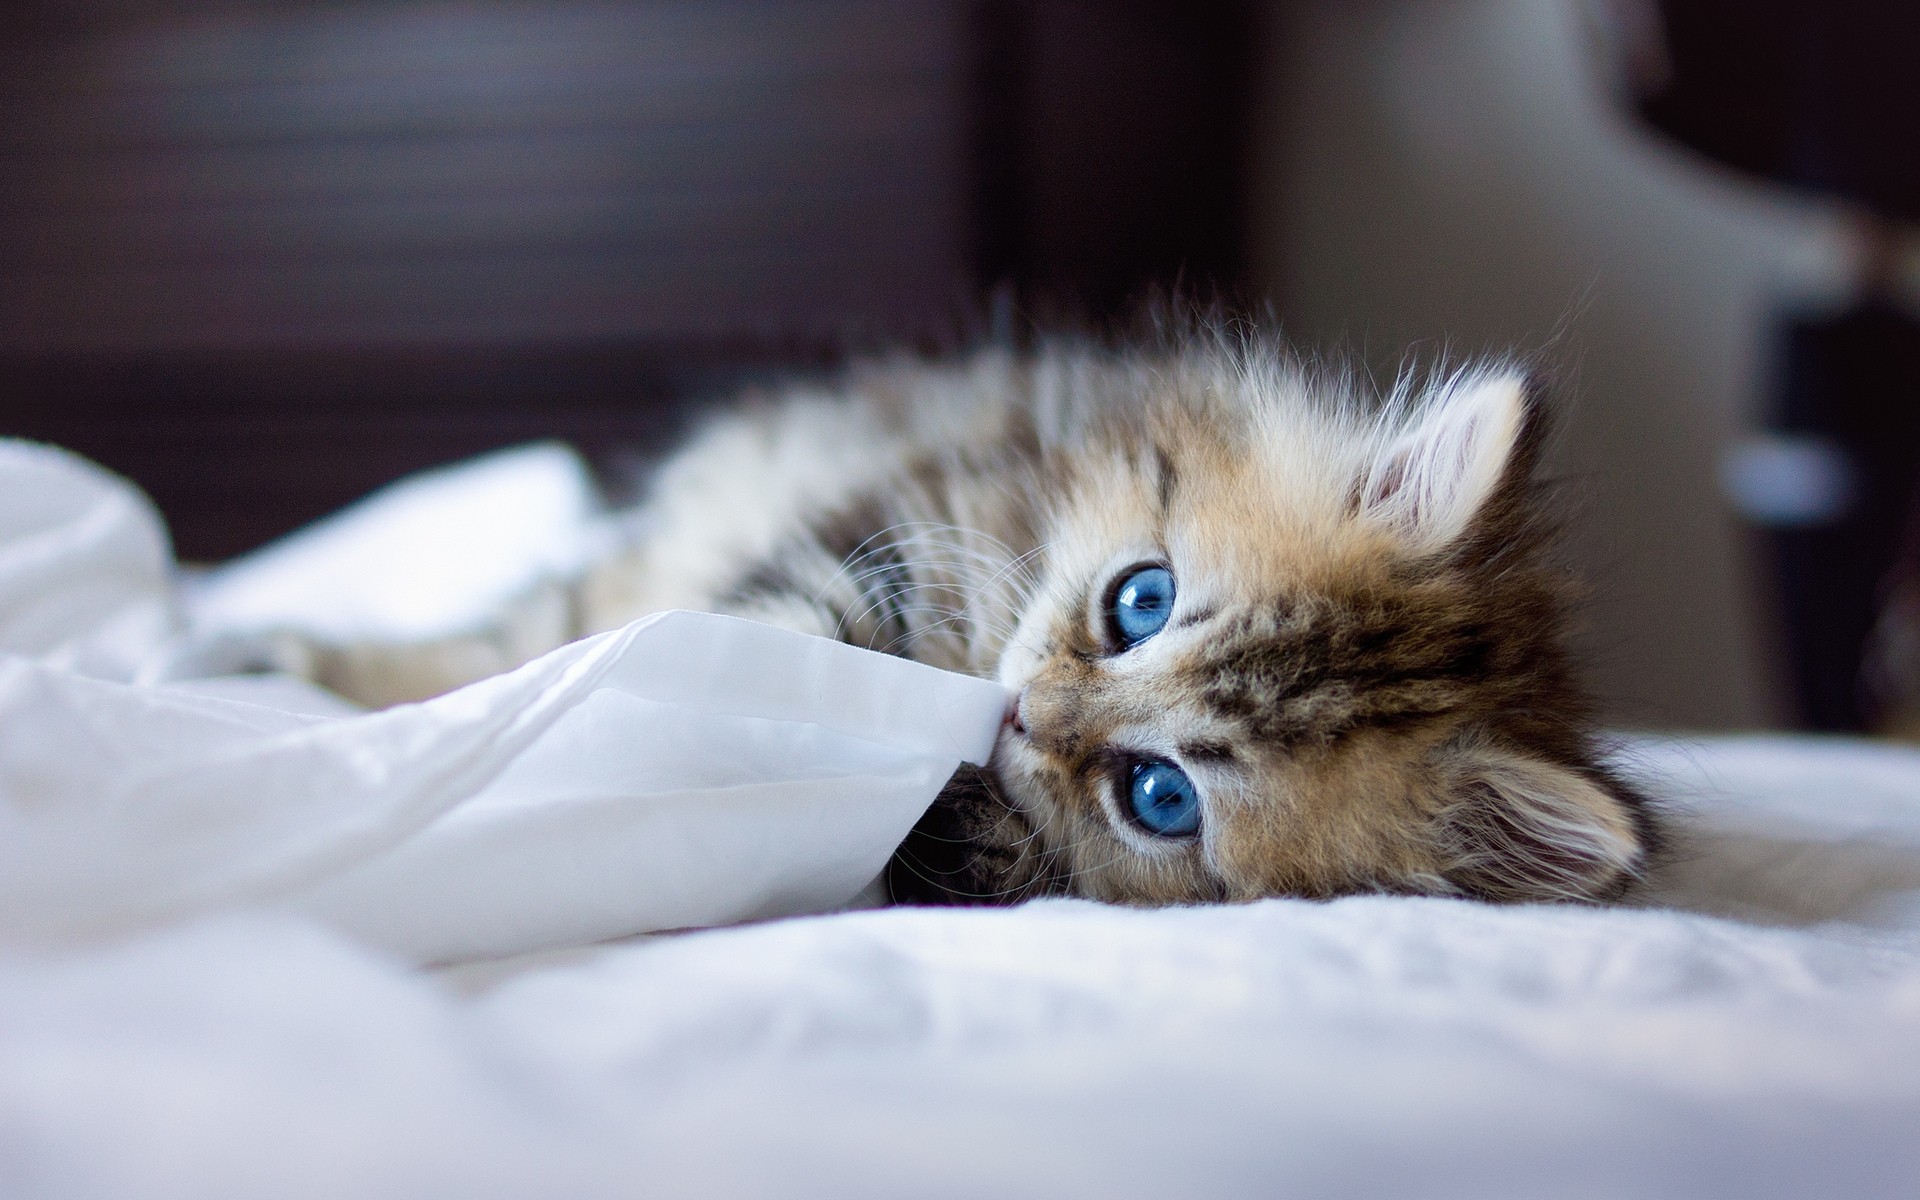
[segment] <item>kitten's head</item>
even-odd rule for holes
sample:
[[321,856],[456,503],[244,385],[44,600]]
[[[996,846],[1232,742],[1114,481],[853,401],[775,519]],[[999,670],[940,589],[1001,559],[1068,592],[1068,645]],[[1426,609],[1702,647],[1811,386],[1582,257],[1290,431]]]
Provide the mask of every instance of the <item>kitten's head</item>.
[[1563,642],[1567,580],[1543,556],[1545,536],[1533,474],[1542,435],[1540,406],[1520,373],[1493,367],[1371,406],[1282,362],[1220,357],[1100,365],[1099,361],[1036,366],[1038,405],[1041,565],[998,661],[999,678],[1017,693],[988,770],[959,779],[902,852],[893,881],[903,899],[1002,899],[1058,891],[1123,902],[1164,903],[1371,891],[1466,895],[1502,900],[1609,898],[1641,872],[1653,832],[1642,802],[1598,764]]

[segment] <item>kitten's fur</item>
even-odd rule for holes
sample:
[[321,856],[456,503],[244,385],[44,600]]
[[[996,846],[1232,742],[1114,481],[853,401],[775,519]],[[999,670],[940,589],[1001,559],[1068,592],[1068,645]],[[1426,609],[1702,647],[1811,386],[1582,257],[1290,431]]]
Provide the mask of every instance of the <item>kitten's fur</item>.
[[[1468,895],[1497,900],[1612,898],[1641,873],[1655,836],[1645,803],[1600,763],[1563,639],[1569,580],[1546,556],[1548,535],[1534,474],[1545,422],[1539,399],[1516,370],[1486,366],[1370,401],[1342,376],[1317,375],[1262,340],[1189,332],[1157,348],[1121,352],[1067,343],[1027,357],[989,351],[950,365],[894,362],[858,370],[838,389],[771,396],[713,424],[664,467],[647,502],[631,512],[626,550],[580,582],[570,604],[577,625],[505,647],[473,641],[401,655],[364,647],[326,657],[323,674],[344,690],[387,701],[525,658],[541,641],[615,626],[647,611],[680,606],[740,614],[1000,680],[1019,694],[987,770],[961,772],[898,853],[888,875],[896,899],[1000,902],[1057,891],[1145,904],[1371,891]],[[1143,754],[1176,762],[1198,786],[1204,818],[1195,837],[1155,837],[1127,816],[1124,764]],[[1179,589],[1165,630],[1125,650],[1109,636],[1114,579],[1145,562],[1168,565]]]

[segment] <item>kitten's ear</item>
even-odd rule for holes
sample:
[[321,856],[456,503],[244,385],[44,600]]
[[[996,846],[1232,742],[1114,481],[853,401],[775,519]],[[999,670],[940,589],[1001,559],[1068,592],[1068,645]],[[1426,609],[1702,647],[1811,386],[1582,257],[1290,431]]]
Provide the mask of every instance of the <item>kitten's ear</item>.
[[1648,827],[1635,799],[1619,785],[1542,760],[1475,745],[1454,751],[1445,767],[1447,800],[1438,820],[1442,875],[1451,885],[1471,895],[1498,901],[1559,900],[1598,900],[1616,896],[1643,872],[1650,851]]
[[1531,427],[1534,423],[1526,377],[1516,372],[1468,376],[1419,409],[1405,430],[1387,444],[1370,465],[1359,492],[1359,508],[1398,531],[1420,552],[1436,551],[1455,543],[1510,479],[1523,479],[1531,470]]

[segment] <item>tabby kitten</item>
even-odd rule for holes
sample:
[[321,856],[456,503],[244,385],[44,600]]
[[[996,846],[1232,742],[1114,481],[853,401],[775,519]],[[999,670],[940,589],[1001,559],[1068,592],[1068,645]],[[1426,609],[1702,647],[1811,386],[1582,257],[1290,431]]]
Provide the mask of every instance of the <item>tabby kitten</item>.
[[[626,515],[624,549],[583,579],[566,606],[582,635],[670,606],[728,612],[999,680],[1014,694],[989,766],[959,773],[894,857],[888,884],[902,902],[1004,902],[1059,892],[1142,905],[1378,891],[1510,900],[1615,898],[1643,871],[1655,833],[1645,803],[1601,763],[1563,639],[1569,580],[1550,560],[1535,467],[1545,424],[1538,397],[1515,369],[1489,365],[1371,400],[1345,379],[1314,373],[1262,340],[1185,335],[1174,344],[1125,352],[1064,344],[1027,357],[989,351],[954,364],[887,363],[858,370],[836,389],[771,396],[719,420],[664,466],[647,501]],[[521,636],[505,660],[539,649]]]

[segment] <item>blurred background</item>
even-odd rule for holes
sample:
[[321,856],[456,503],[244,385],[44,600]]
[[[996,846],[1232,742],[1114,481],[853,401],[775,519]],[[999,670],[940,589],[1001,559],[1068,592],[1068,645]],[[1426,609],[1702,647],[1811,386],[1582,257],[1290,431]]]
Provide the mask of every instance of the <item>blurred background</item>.
[[1596,586],[1583,636],[1614,721],[1639,727],[1782,727],[1914,733],[1920,704],[1920,553],[1913,516],[1920,445],[1920,5],[1859,0],[1278,0],[1179,5],[1143,0],[652,0],[644,3],[376,0],[12,0],[0,26],[0,433],[57,441],[128,475],[154,495],[186,560],[216,561],[260,544],[411,470],[535,437],[569,438],[615,475],[660,449],[704,405],[738,387],[886,346],[949,346],[995,318],[1053,310],[1120,319],[1149,291],[1175,283],[1271,307],[1303,347],[1351,352],[1382,375],[1414,356],[1543,349],[1562,374],[1569,413],[1553,466],[1577,500],[1570,543]]

